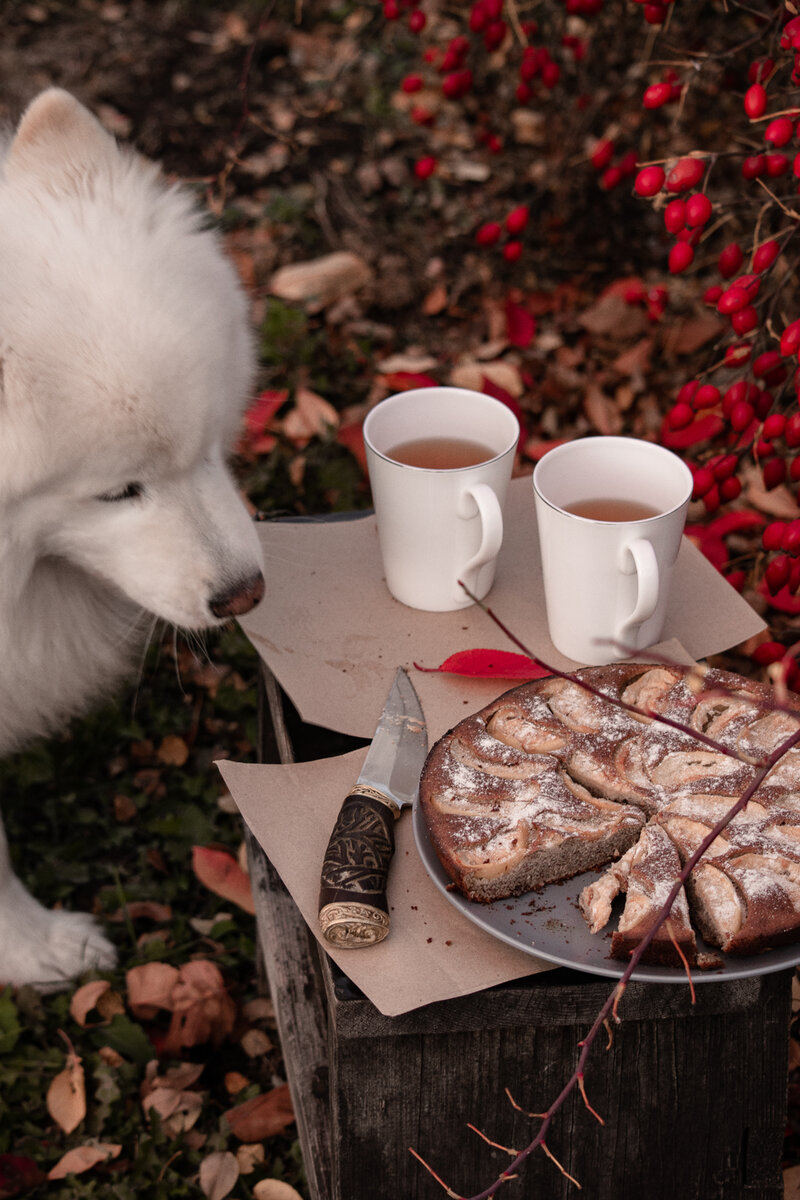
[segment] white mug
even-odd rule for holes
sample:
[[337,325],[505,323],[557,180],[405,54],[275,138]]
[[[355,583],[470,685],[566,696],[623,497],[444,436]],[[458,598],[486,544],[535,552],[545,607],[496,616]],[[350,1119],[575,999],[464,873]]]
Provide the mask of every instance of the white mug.
[[[363,428],[369,475],[387,586],[394,597],[410,607],[432,611],[456,610],[474,603],[458,582],[462,582],[481,600],[491,588],[503,535],[502,511],[520,432],[517,419],[505,404],[487,395],[460,388],[443,386],[417,389],[387,397],[368,413]],[[472,455],[466,453],[462,441],[477,447]],[[398,461],[392,455],[400,450],[409,461]],[[472,465],[446,465],[469,460]],[[433,462],[434,466],[412,463]]]
[[[533,481],[549,633],[554,646],[565,656],[585,665],[599,665],[620,660],[659,640],[664,624],[672,569],[677,557],[693,484],[690,470],[675,454],[658,445],[633,438],[600,436],[570,441],[546,453],[534,469]],[[630,509],[631,502],[644,510]]]

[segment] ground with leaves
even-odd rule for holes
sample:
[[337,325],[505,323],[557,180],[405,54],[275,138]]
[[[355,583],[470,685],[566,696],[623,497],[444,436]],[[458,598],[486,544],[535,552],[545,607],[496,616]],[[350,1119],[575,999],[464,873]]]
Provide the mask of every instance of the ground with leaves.
[[[519,126],[499,167],[454,113],[437,128],[435,149],[448,170],[421,188],[412,163],[430,147],[426,133],[411,123],[400,83],[417,58],[413,38],[387,29],[379,4],[211,4],[36,0],[27,4],[2,2],[2,114],[11,122],[38,88],[57,83],[76,92],[110,128],[194,187],[221,227],[251,294],[261,353],[260,395],[242,432],[238,468],[253,505],[265,514],[330,512],[369,504],[359,425],[370,402],[416,381],[455,382],[492,391],[518,411],[526,434],[518,469],[525,473],[551,441],[590,432],[654,436],[692,358],[713,344],[719,326],[679,280],[661,320],[629,298],[632,279],[648,290],[663,282],[665,251],[654,215],[625,189],[604,193],[586,161],[584,138],[601,106],[622,126],[636,119],[618,100],[637,83],[623,39],[607,46],[605,77],[580,119],[563,106]],[[116,703],[0,767],[3,803],[18,871],[45,903],[93,909],[107,922],[121,957],[118,971],[56,996],[0,991],[0,1196],[174,1198],[202,1196],[287,1200],[306,1193],[271,1007],[256,978],[254,928],[238,863],[242,830],[213,765],[215,757],[255,758],[256,657],[243,635],[232,629],[196,651],[167,636],[153,647],[135,686]],[[788,489],[766,494],[753,479],[746,501],[757,522],[692,517],[693,535],[716,564],[729,570],[751,560],[764,519],[799,515]],[[472,231],[484,211],[533,199],[535,227],[526,264],[515,270],[473,246]],[[786,641],[794,620],[752,589],[747,595]],[[800,1120],[793,1072],[787,1166],[800,1163]],[[754,673],[750,646],[720,657],[721,666]]]

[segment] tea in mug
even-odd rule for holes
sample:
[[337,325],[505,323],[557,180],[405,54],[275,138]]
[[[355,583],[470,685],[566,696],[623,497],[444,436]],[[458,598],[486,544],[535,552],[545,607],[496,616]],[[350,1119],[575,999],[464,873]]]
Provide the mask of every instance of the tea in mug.
[[426,437],[406,441],[387,451],[387,456],[399,463],[414,467],[437,470],[450,470],[473,466],[486,462],[495,457],[495,452],[484,445],[467,439],[452,437]]
[[597,521],[618,523],[644,520],[659,515],[659,510],[650,505],[634,500],[610,498],[594,498],[563,506],[565,511],[577,516]]

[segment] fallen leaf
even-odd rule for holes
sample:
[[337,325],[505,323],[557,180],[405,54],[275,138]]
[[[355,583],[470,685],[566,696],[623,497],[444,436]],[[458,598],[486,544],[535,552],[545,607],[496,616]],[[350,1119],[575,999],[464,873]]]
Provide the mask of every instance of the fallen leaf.
[[746,469],[743,473],[746,501],[761,512],[775,518],[790,521],[800,517],[800,507],[790,491],[784,485],[768,490],[764,487],[761,471],[754,465]]
[[249,876],[243,871],[234,857],[226,851],[205,847],[193,846],[193,870],[199,881],[215,894],[234,903],[251,914],[256,913]]
[[480,362],[476,360],[469,360],[456,365],[451,372],[449,381],[451,385],[481,391],[484,385],[484,379],[488,379],[493,383],[517,399],[523,394],[524,386],[519,369],[514,365],[501,360],[493,362]]
[[585,391],[583,403],[584,412],[594,428],[602,435],[615,435],[620,433],[623,426],[623,421],[620,413],[614,401],[608,396],[594,382],[589,382]]
[[236,1006],[231,998],[219,969],[208,960],[194,960],[182,965],[171,997],[173,1017],[165,1043],[165,1052],[177,1055],[182,1048],[210,1042],[214,1045],[220,1044],[232,1031],[236,1016]]
[[[783,1200],[800,1200],[800,1165],[795,1165],[783,1171]],[[254,1191],[254,1196],[259,1200],[264,1200],[264,1196],[258,1196],[257,1187]],[[277,1195],[273,1200],[278,1200]]]
[[546,677],[550,672],[527,656],[511,652],[491,649],[473,649],[454,653],[436,667],[426,667],[414,662],[415,669],[425,672],[439,672],[479,678],[532,679]]
[[134,1016],[146,1019],[154,1017],[160,1009],[172,1009],[172,991],[178,979],[178,969],[162,962],[150,962],[129,969],[126,974],[126,981],[128,996],[128,1005]]
[[[402,353],[393,354],[382,360],[377,368],[381,375],[404,375],[427,378],[424,373],[431,370],[435,370],[438,365],[438,360],[430,355],[426,354]],[[423,382],[413,386],[426,386]]]
[[254,1185],[253,1192],[254,1200],[301,1200],[299,1193],[289,1184],[284,1181],[273,1179],[264,1179]]
[[231,1192],[239,1177],[240,1171],[236,1156],[228,1151],[216,1151],[208,1155],[201,1161],[199,1171],[199,1180],[202,1193],[210,1200],[222,1200]]
[[171,1137],[176,1137],[192,1128],[196,1122],[202,1110],[203,1101],[201,1095],[195,1092],[159,1086],[142,1099],[142,1109],[148,1116],[151,1111],[157,1112],[164,1132]]
[[165,922],[172,919],[172,906],[155,901],[143,901],[130,901],[122,908],[107,916],[106,921],[122,923],[128,920],[149,919],[155,922]]
[[447,304],[447,290],[444,284],[439,284],[435,285],[427,294],[424,299],[422,305],[422,311],[424,315],[429,316],[437,315],[444,310]]
[[709,341],[722,333],[726,324],[713,314],[701,314],[695,317],[676,321],[667,326],[663,342],[663,352],[668,358],[677,355],[692,355]]
[[398,392],[433,386],[437,386],[437,381],[427,374],[402,370],[395,370],[384,373],[382,365],[379,369],[381,382],[393,392]]
[[336,429],[339,424],[339,415],[336,409],[320,395],[305,386],[299,386],[295,394],[295,402],[282,424],[282,430],[287,437],[297,444],[304,444],[314,436],[323,436],[331,429]]
[[205,1067],[205,1063],[181,1063],[169,1068],[165,1071],[158,1071],[159,1064],[155,1059],[146,1065],[145,1080],[142,1085],[142,1096],[146,1095],[157,1088],[164,1087],[179,1091],[189,1089],[201,1076]]
[[273,275],[269,283],[269,291],[280,298],[304,304],[309,312],[316,312],[344,296],[354,293],[370,281],[372,273],[367,263],[356,254],[346,251],[339,251],[307,262],[291,264],[280,269]]
[[642,310],[629,304],[619,295],[608,291],[579,315],[578,322],[582,328],[597,336],[613,334],[616,339],[625,339],[643,334],[648,328],[647,318]]
[[184,739],[176,735],[167,735],[162,740],[157,753],[158,760],[163,763],[180,767],[186,764],[189,756],[189,749]]
[[367,466],[366,453],[364,445],[363,428],[361,422],[340,427],[337,433],[337,441],[352,453],[365,473],[367,472]]
[[68,1134],[74,1131],[86,1115],[86,1102],[84,1073],[81,1059],[74,1051],[70,1044],[65,1068],[54,1077],[47,1091],[46,1102],[48,1113],[63,1131]]
[[0,1197],[10,1197],[22,1194],[39,1185],[46,1177],[33,1159],[23,1156],[8,1153],[0,1154]]
[[620,374],[627,376],[642,376],[649,367],[654,341],[653,337],[645,337],[636,342],[633,346],[621,353],[611,364],[612,368]]
[[69,1008],[70,1014],[79,1025],[85,1028],[87,1024],[87,1014],[95,1008],[100,997],[111,988],[108,980],[96,980],[88,983],[77,989],[71,998]]
[[266,1155],[263,1143],[253,1143],[251,1144],[243,1144],[238,1147],[236,1151],[236,1158],[241,1174],[249,1174],[253,1172],[257,1166],[265,1162]]
[[535,336],[537,325],[535,318],[521,305],[508,301],[506,306],[507,335],[509,342],[513,345],[523,349],[528,347]]
[[231,1131],[240,1141],[249,1142],[261,1141],[277,1134],[295,1121],[288,1084],[283,1084],[267,1093],[255,1097],[225,1112],[225,1116]]
[[122,1146],[118,1144],[104,1143],[95,1143],[77,1147],[68,1151],[54,1166],[48,1173],[48,1180],[55,1180],[64,1178],[69,1174],[80,1174],[103,1162],[116,1158],[121,1152]]

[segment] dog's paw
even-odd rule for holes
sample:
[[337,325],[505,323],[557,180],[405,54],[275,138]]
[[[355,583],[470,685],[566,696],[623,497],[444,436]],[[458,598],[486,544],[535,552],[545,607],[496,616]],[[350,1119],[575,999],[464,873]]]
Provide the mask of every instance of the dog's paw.
[[14,986],[29,985],[44,993],[60,990],[89,969],[104,970],[112,968],[117,960],[115,950],[89,914],[46,909],[27,892],[19,881],[15,879],[0,899],[0,982]]

